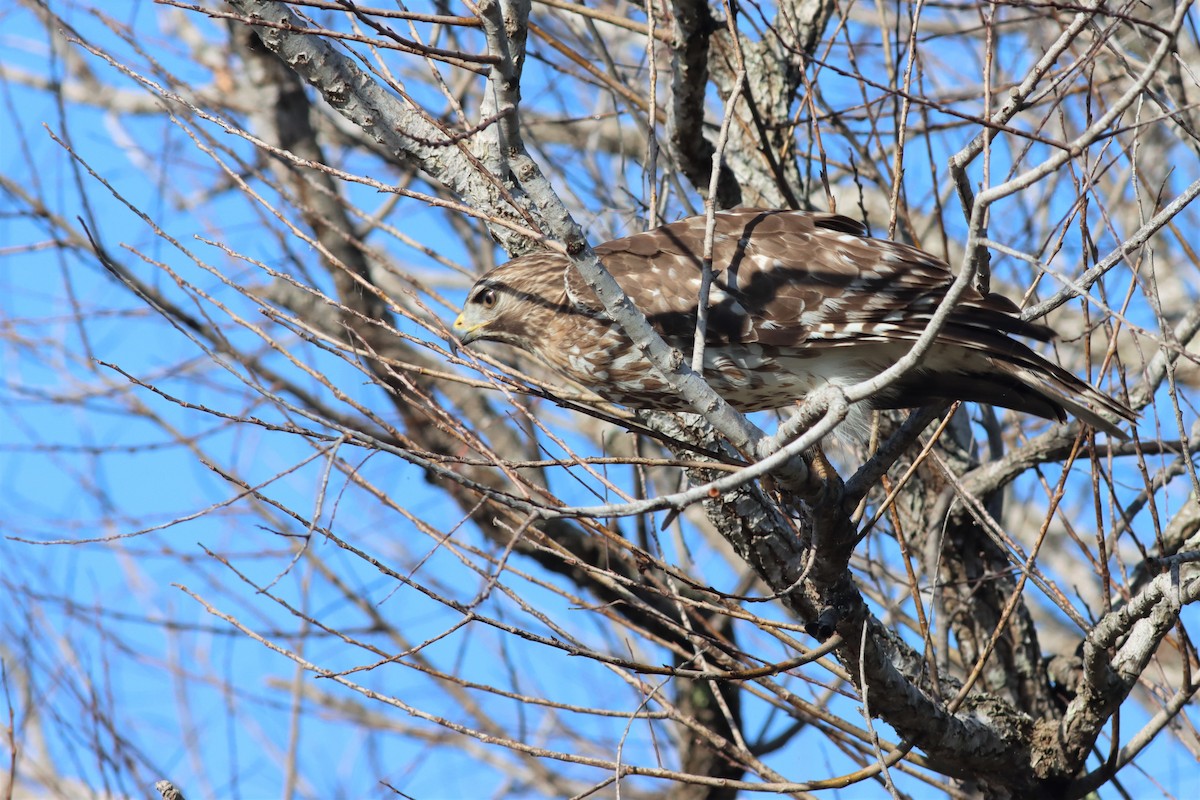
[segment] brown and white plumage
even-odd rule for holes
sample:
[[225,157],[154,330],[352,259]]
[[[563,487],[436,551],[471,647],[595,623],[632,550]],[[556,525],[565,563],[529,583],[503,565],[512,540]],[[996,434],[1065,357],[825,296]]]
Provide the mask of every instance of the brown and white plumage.
[[[876,375],[904,355],[925,328],[954,278],[945,262],[913,247],[868,237],[860,223],[839,215],[737,208],[717,213],[704,375],[716,391],[744,412],[787,406],[826,382],[849,385]],[[536,253],[503,264],[479,278],[454,326],[464,345],[481,339],[503,342],[531,352],[554,369],[616,403],[639,408],[690,410],[659,378],[562,254]],[[872,408],[908,408],[938,401],[961,400],[988,403],[1061,421],[1068,412],[1096,427],[1120,435],[1116,422],[1135,419],[1135,413],[1041,356],[1010,335],[1047,341],[1055,335],[1050,328],[1019,319],[1017,306],[1002,296],[969,291],[957,306],[921,365],[865,403]],[[595,247],[596,253],[626,294],[670,344],[690,355],[695,331],[705,220],[697,216]]]

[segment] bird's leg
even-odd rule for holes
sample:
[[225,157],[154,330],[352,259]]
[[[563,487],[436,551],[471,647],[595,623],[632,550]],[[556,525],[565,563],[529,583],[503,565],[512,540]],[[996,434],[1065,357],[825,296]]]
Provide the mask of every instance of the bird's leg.
[[834,467],[825,454],[819,442],[806,453],[809,466],[818,481],[827,485],[835,480],[840,481],[840,477]]
[[[800,454],[804,469],[794,460],[780,471],[771,482],[774,488],[803,499],[808,506],[822,505],[831,499],[838,503],[844,492],[844,483],[835,468],[828,459],[819,441]],[[806,430],[819,420],[819,415],[805,404],[781,423],[773,442],[791,443]],[[830,386],[821,391],[830,391]]]
[[763,487],[778,494],[780,498],[786,505],[790,505],[796,499],[802,499],[808,507],[813,508],[823,505],[828,502],[839,502],[844,492],[844,485],[840,476],[818,443],[803,453],[802,457],[808,473],[803,477],[793,474],[792,478],[780,480],[780,476],[767,476]]
[[820,507],[828,503],[840,504],[844,495],[844,482],[833,465],[826,456],[819,441],[803,455],[810,471],[809,485],[817,488],[806,501],[813,508]]

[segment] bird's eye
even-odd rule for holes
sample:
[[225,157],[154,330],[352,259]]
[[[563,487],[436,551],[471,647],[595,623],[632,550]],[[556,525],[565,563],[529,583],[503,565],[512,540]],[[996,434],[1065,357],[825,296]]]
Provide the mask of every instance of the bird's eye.
[[490,288],[486,288],[476,295],[475,301],[481,304],[486,309],[490,309],[494,308],[497,302],[498,298],[494,289]]

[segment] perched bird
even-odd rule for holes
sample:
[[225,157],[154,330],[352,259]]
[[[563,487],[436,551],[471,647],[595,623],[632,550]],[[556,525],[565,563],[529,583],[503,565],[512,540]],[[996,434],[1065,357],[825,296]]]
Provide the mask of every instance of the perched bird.
[[[954,279],[946,263],[914,247],[868,237],[862,224],[840,215],[791,211],[739,209],[717,212],[703,375],[716,391],[741,411],[787,407],[826,383],[850,385],[878,374],[906,353],[925,328]],[[545,251],[518,258],[489,271],[475,283],[453,327],[463,345],[482,340],[502,342],[530,352],[553,369],[615,403],[635,408],[686,411],[691,408],[668,388],[563,255]],[[934,402],[960,400],[987,403],[1061,421],[1070,413],[1097,428],[1124,437],[1116,423],[1137,418],[1135,412],[1034,352],[1012,334],[1046,342],[1055,336],[1051,328],[1019,319],[1017,306],[1004,296],[969,291],[961,300],[919,366],[861,404],[868,409],[911,408]],[[594,251],[624,291],[666,341],[691,356],[701,281],[705,218],[699,215],[597,246]]]

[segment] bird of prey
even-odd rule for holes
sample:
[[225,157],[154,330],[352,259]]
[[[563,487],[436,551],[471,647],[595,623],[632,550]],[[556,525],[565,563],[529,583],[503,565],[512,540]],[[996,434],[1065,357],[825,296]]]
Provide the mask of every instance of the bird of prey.
[[[835,214],[737,208],[716,213],[703,376],[730,404],[745,412],[789,406],[825,383],[851,385],[878,374],[906,353],[925,328],[954,280],[948,264],[912,246],[868,237],[862,224]],[[544,251],[510,261],[479,277],[453,327],[463,345],[487,339],[527,350],[556,371],[614,403],[644,409],[688,411],[690,406],[672,391],[621,328],[612,320],[565,255]],[[1013,336],[1049,342],[1054,330],[1019,318],[1017,306],[1004,296],[967,291],[918,366],[861,404],[870,409],[907,408],[954,400],[987,403],[1063,422],[1068,412],[1094,427],[1122,437],[1118,422],[1135,420],[1136,413],[1035,352]],[[692,352],[701,282],[705,218],[699,215],[597,246],[594,252],[634,304],[668,343],[689,356]]]

